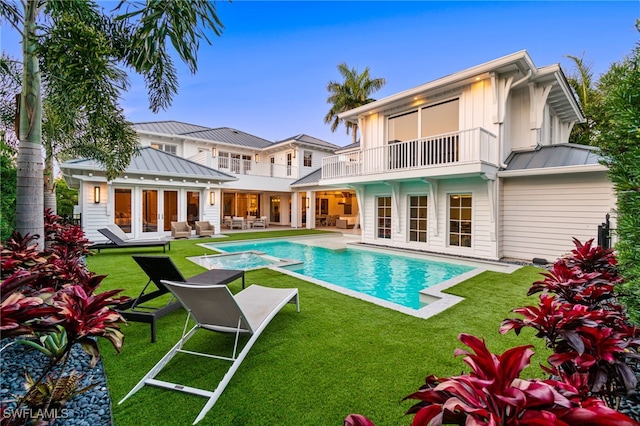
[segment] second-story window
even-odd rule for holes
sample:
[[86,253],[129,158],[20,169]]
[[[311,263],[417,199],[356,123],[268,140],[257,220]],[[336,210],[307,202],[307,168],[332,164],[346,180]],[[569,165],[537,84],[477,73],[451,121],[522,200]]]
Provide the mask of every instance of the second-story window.
[[303,165],[306,167],[312,167],[312,152],[310,151],[304,151],[303,156]]
[[459,100],[458,98],[428,106],[393,116],[388,117],[388,144],[407,141],[459,131]]
[[292,153],[290,152],[286,154],[286,174],[287,176],[291,176],[292,174]]
[[176,155],[177,155],[177,147],[176,145],[168,144],[157,143],[153,143],[152,142],[151,147],[171,154]]

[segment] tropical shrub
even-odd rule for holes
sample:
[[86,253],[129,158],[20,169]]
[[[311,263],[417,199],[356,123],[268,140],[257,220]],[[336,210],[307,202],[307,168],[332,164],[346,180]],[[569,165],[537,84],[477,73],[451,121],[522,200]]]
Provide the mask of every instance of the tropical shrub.
[[[621,397],[632,394],[638,385],[635,373],[629,364],[638,359],[639,330],[631,324],[617,298],[615,286],[622,283],[613,251],[594,246],[592,239],[584,244],[574,238],[575,249],[566,257],[557,260],[550,271],[543,273],[544,279],[533,283],[528,295],[542,292],[539,305],[514,309],[522,317],[503,320],[500,329],[501,334],[513,329],[518,335],[524,327],[532,327],[554,352],[548,359],[549,365],[542,368],[552,376],[546,380],[531,380],[520,378],[521,372],[528,366],[534,353],[531,345],[512,348],[499,355],[490,352],[481,338],[461,333],[458,339],[472,350],[456,349],[455,356],[462,355],[472,371],[446,379],[428,375],[420,389],[404,398],[419,400],[406,413],[414,415],[412,426],[438,426],[444,424],[475,425],[639,425],[636,421],[616,410]],[[359,414],[351,414],[345,420],[346,426],[373,426],[374,422]]]
[[[18,397],[13,417],[7,415],[6,407],[0,407],[3,413],[3,423],[18,424],[29,420],[16,415],[21,406],[26,406],[34,413],[47,413],[52,408],[61,407],[69,399],[87,390],[92,386],[78,389],[83,373],[73,371],[65,374],[64,369],[73,346],[77,344],[91,357],[90,367],[95,366],[99,358],[99,353],[96,338],[102,337],[110,341],[117,352],[121,350],[124,337],[120,329],[124,320],[114,308],[129,300],[125,297],[114,297],[122,290],[114,290],[96,294],[100,282],[106,277],[96,275],[88,270],[83,257],[89,254],[87,247],[89,243],[79,226],[58,224],[59,217],[47,211],[45,229],[49,249],[42,252],[38,251],[35,244],[37,237],[15,233],[1,249],[3,273],[8,274],[0,285],[0,330],[4,338],[13,338],[12,344],[24,344],[48,356],[50,361],[36,381],[27,373],[24,395]],[[61,366],[59,375],[50,374],[57,365]]]
[[640,347],[639,330],[630,324],[623,308],[618,302],[614,287],[622,282],[615,268],[616,262],[613,252],[593,245],[591,240],[584,244],[574,238],[575,249],[566,257],[557,260],[551,271],[543,274],[545,278],[533,284],[529,291],[529,295],[541,292],[539,306],[529,306],[513,310],[524,318],[505,319],[500,328],[501,334],[513,330],[518,334],[523,327],[531,327],[537,331],[537,337],[545,339],[547,346],[555,352],[547,359],[551,367],[545,367],[547,371],[555,376],[582,383],[580,388],[585,397],[598,396],[611,407],[617,407],[621,397],[631,395],[637,387],[637,379],[634,370],[628,365],[638,359],[638,347]]

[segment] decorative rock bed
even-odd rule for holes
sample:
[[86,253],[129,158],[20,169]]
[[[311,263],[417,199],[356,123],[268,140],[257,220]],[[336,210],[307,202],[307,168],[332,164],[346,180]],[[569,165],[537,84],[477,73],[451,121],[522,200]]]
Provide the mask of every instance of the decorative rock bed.
[[[69,400],[65,406],[57,412],[52,412],[56,418],[52,425],[93,426],[108,426],[113,425],[111,406],[104,369],[101,359],[94,368],[89,368],[90,357],[81,349],[80,345],[74,345],[65,369],[66,374],[74,370],[80,373],[87,373],[81,382],[79,389],[97,383],[95,387]],[[0,342],[0,347],[10,344],[0,354],[1,359],[0,376],[0,395],[1,405],[6,408],[5,416],[9,416],[16,407],[16,396],[25,395],[25,371],[29,373],[36,381],[50,361],[44,354],[20,344],[12,344],[12,340],[3,338]],[[22,416],[30,416],[30,411],[26,408],[22,407]],[[51,374],[57,375],[60,367],[55,367]]]

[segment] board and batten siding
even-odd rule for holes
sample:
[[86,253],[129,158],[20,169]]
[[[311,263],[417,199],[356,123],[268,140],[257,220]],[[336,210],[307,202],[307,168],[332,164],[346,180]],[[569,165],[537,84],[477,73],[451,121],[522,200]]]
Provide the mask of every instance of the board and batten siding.
[[612,214],[615,207],[615,196],[612,184],[608,179],[605,172],[571,173],[570,174],[521,177],[506,177],[501,180],[501,249],[502,257],[529,260],[537,257],[552,261],[574,248],[572,237],[584,242],[592,238],[597,239],[597,228],[604,220],[607,213]]

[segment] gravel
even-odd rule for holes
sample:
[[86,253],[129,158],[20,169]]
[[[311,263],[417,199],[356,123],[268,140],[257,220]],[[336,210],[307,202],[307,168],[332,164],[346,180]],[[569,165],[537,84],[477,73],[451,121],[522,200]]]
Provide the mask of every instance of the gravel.
[[[80,388],[96,383],[95,387],[73,398],[59,411],[49,413],[56,418],[52,425],[77,426],[108,426],[113,425],[111,406],[103,364],[101,359],[93,369],[89,368],[90,358],[77,343],[72,349],[65,371],[69,372],[75,370],[81,373],[88,373],[81,382]],[[0,354],[1,359],[0,376],[0,396],[1,406],[8,408],[3,415],[8,416],[16,409],[16,396],[22,396],[25,392],[25,371],[35,379],[39,378],[50,359],[43,354],[24,345],[13,343],[12,339],[1,339],[0,347],[8,346]],[[24,416],[29,416],[36,413],[23,408],[19,413]],[[59,368],[55,367],[54,374],[58,374]]]

